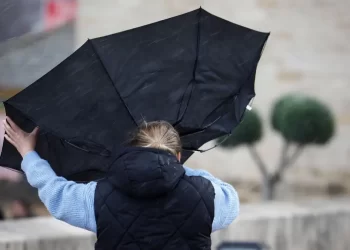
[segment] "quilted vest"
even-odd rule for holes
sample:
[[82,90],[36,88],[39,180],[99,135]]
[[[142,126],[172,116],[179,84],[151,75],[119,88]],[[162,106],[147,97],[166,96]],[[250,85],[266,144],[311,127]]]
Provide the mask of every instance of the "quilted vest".
[[161,150],[146,148],[130,147],[123,150],[117,157],[106,177],[97,183],[95,198],[95,214],[97,226],[97,241],[94,249],[101,250],[176,250],[206,250],[211,249],[211,240],[212,224],[214,216],[214,201],[215,193],[211,182],[202,177],[186,177],[184,168],[172,154]]

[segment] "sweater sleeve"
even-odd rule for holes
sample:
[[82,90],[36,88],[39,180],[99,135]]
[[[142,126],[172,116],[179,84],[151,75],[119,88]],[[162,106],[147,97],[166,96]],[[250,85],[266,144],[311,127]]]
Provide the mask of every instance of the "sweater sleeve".
[[33,151],[26,154],[22,162],[22,168],[30,185],[38,189],[38,193],[40,198],[52,216],[69,224],[94,232],[96,232],[96,226],[94,210],[94,199],[96,184],[96,182],[91,182],[87,184],[79,184],[75,182],[66,180],[65,178],[57,176],[47,161],[40,158],[40,156],[35,152]]
[[208,172],[203,170],[195,170],[184,166],[187,176],[201,176],[209,180],[212,184],[214,188],[215,192],[214,208],[215,208],[214,214],[214,218],[212,226],[212,232],[228,227],[237,217],[239,213],[239,208],[240,204],[238,195],[236,191],[230,184],[226,183],[215,177]]

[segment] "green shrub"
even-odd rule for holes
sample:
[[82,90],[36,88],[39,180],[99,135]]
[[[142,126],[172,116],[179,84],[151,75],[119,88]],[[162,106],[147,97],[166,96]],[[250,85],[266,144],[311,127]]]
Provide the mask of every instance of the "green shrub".
[[246,111],[245,115],[242,121],[233,131],[232,135],[220,145],[227,148],[232,148],[238,146],[242,144],[249,144],[247,145],[253,144],[260,140],[262,138],[263,132],[262,122],[260,117],[256,111],[252,110],[250,111]]
[[333,135],[335,130],[334,118],[331,112],[327,106],[313,98],[298,94],[292,94],[284,97],[277,101],[274,106],[271,118],[272,127],[283,136],[285,140],[299,144],[305,145],[306,144],[324,144],[328,142]]

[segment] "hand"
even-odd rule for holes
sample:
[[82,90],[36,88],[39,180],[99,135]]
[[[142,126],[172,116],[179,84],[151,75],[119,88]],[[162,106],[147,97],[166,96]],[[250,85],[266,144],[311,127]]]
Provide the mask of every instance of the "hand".
[[39,128],[37,126],[31,133],[27,133],[20,128],[8,117],[5,117],[7,118],[3,121],[5,132],[5,139],[11,143],[18,151],[21,155],[23,157],[29,152],[34,150],[36,145],[38,130],[39,132]]

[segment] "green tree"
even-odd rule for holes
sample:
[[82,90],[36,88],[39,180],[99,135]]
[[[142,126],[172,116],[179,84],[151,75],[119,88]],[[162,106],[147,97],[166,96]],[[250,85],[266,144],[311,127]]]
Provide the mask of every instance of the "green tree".
[[298,94],[291,94],[281,98],[274,104],[271,115],[271,124],[274,130],[280,134],[283,140],[279,162],[275,172],[269,173],[266,164],[256,150],[256,143],[261,140],[263,134],[262,121],[256,111],[251,111],[247,112],[243,120],[228,139],[220,145],[225,148],[232,148],[243,145],[246,145],[252,157],[256,163],[262,175],[263,185],[263,190],[262,194],[264,200],[270,200],[274,198],[274,193],[276,185],[280,182],[285,171],[298,157],[305,147],[314,144],[322,145],[327,143],[332,138],[335,128],[334,119],[332,113],[326,105],[313,98]]

